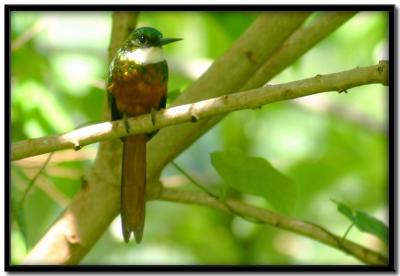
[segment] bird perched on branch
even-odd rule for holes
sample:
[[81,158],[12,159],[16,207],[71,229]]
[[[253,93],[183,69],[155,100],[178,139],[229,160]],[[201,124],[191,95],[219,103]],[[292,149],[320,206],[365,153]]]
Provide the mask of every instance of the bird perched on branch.
[[[124,119],[126,128],[129,133],[129,126],[125,118],[152,112],[165,107],[166,103],[168,75],[168,66],[165,60],[162,46],[182,39],[175,38],[163,38],[162,32],[150,27],[143,27],[134,30],[121,48],[117,51],[116,55],[110,64],[107,87],[112,120]],[[146,143],[151,134],[139,134],[122,138],[123,146],[123,154],[121,180],[121,203],[120,207],[122,222],[123,235],[125,242],[129,242],[132,231],[137,243],[141,241],[144,227],[145,211],[146,169]]]

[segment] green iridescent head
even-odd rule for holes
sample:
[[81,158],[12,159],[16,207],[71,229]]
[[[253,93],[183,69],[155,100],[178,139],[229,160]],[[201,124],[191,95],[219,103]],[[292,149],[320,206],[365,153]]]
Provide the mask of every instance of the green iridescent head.
[[182,40],[181,38],[163,38],[163,34],[156,29],[151,27],[142,27],[133,31],[129,38],[130,43],[131,43],[135,46],[140,48],[159,47],[163,46],[163,45],[177,41]]

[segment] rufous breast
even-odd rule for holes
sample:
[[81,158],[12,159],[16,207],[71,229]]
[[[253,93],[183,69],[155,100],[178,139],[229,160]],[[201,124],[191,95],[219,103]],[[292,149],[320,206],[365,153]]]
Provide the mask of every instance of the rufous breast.
[[162,98],[166,96],[167,90],[168,69],[165,61],[153,64],[141,65],[132,65],[132,63],[126,62],[118,64],[118,68],[115,68],[112,80],[108,88],[109,92],[111,92],[116,99],[117,108],[121,112],[131,116],[148,113],[154,108],[158,109]]

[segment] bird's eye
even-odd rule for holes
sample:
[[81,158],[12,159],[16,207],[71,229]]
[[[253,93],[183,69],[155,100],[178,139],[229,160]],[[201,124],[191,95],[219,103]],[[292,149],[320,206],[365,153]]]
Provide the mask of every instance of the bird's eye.
[[146,39],[144,35],[140,35],[138,38],[138,41],[141,43],[145,43],[146,41]]

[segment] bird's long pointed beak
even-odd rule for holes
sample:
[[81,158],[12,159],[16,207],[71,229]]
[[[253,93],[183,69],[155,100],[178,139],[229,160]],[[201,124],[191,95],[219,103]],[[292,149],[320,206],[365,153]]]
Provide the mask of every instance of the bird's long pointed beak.
[[159,40],[159,44],[160,46],[168,44],[174,42],[182,40],[182,38],[162,38]]

